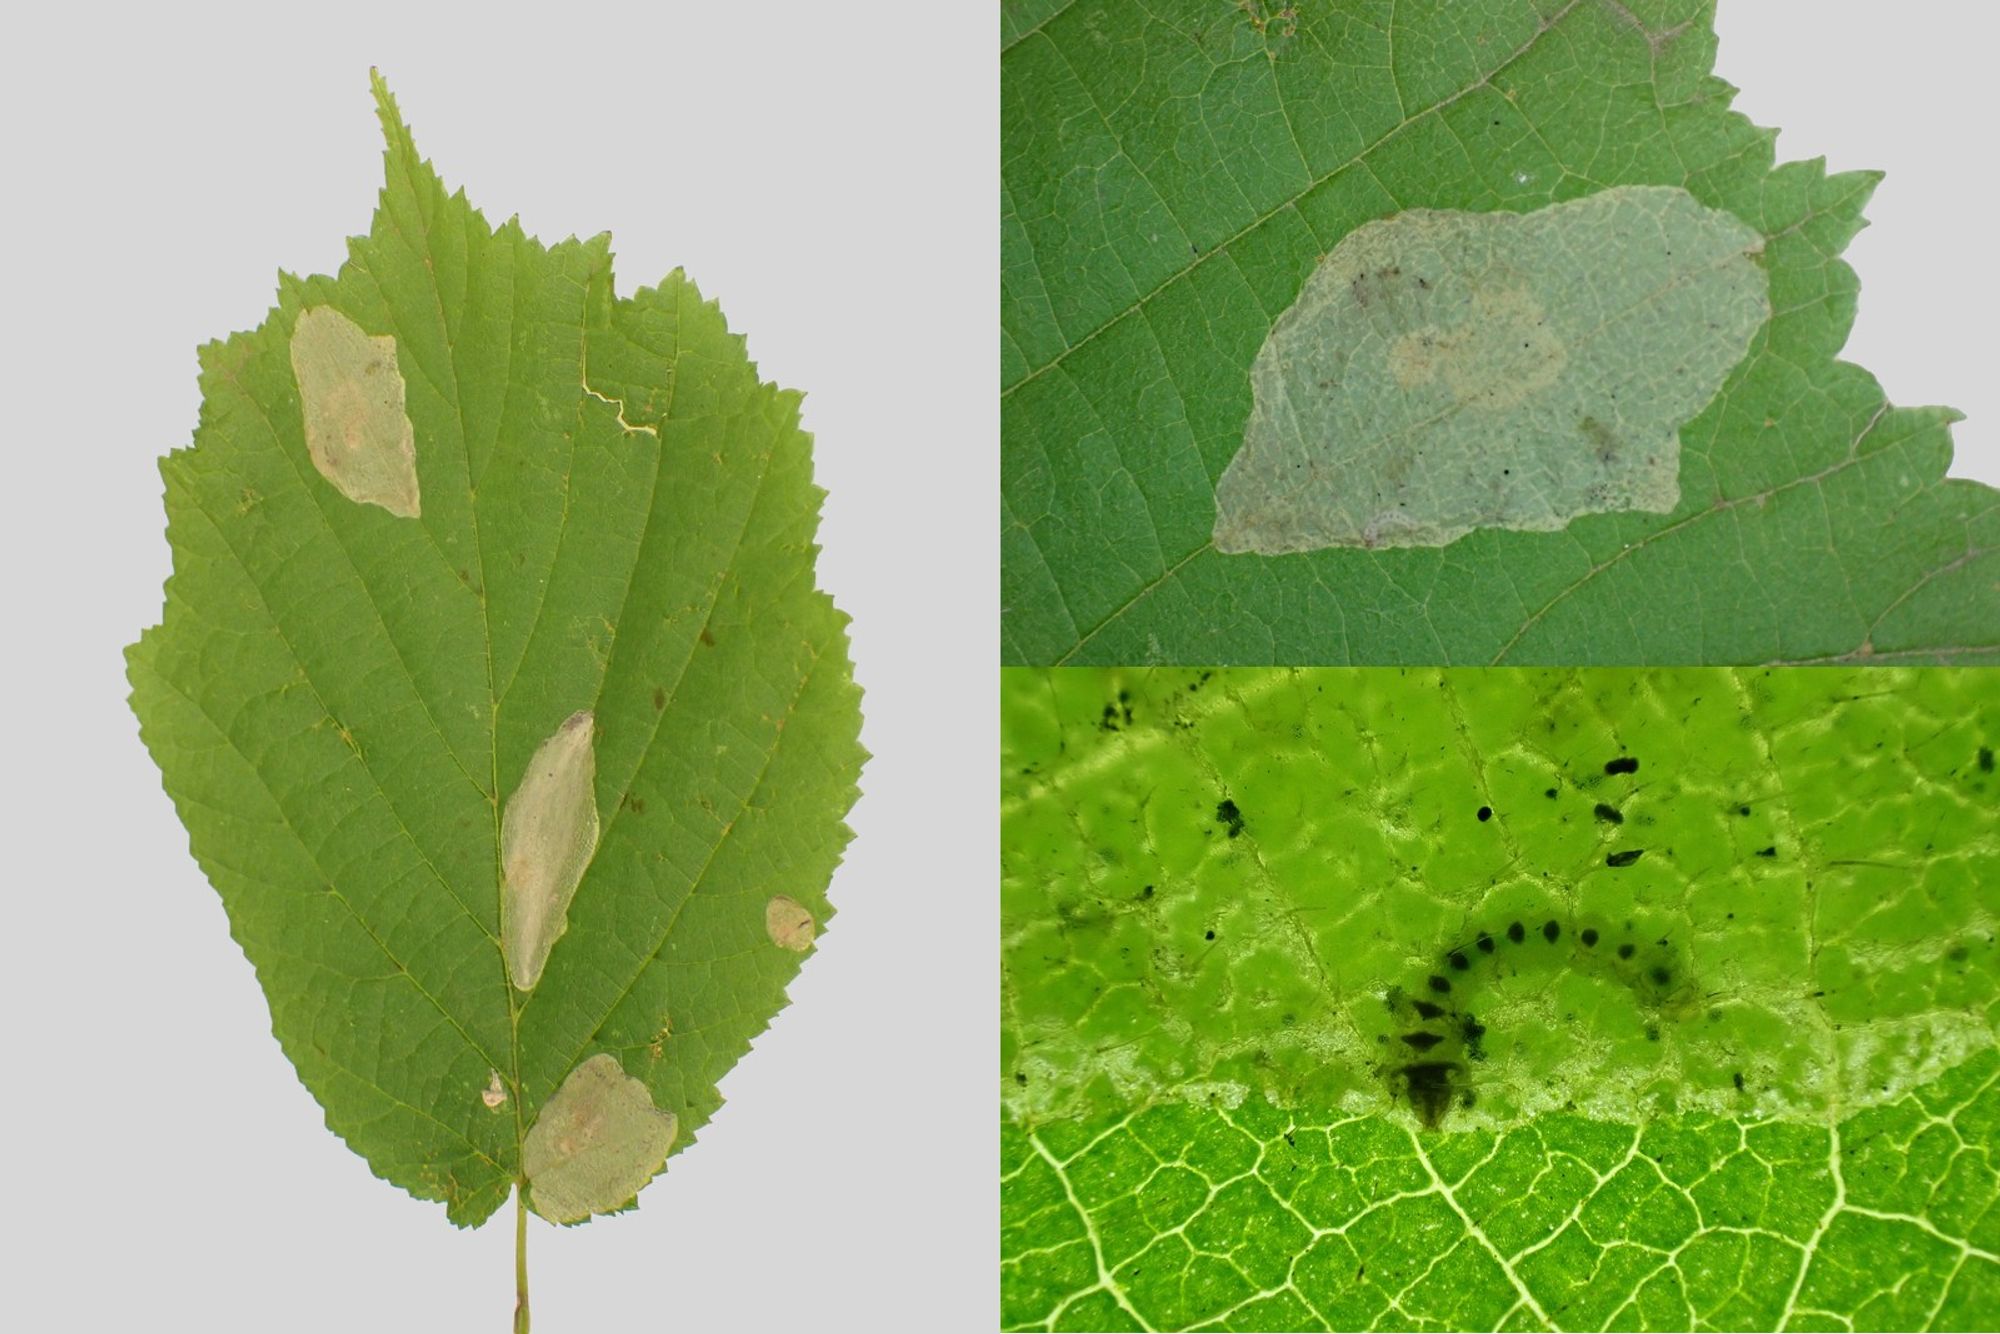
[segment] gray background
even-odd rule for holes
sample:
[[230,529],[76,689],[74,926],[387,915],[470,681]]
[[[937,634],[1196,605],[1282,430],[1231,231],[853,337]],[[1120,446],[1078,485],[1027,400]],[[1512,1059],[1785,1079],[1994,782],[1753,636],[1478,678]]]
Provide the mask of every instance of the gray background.
[[1825,156],[1829,171],[1876,169],[1888,173],[1865,211],[1869,223],[1844,254],[1862,281],[1859,312],[1843,358],[1872,370],[1897,405],[1949,404],[1968,416],[1954,429],[1955,459],[1949,474],[2000,486],[2000,385],[1993,311],[2000,302],[2000,258],[1991,239],[2000,188],[1991,165],[1996,131],[1991,56],[2000,34],[2000,9],[1965,0],[1720,0],[1716,73],[1740,89],[1733,106],[1759,125],[1781,127],[1776,149],[1780,162]]
[[[803,389],[827,500],[821,580],[851,613],[871,750],[851,854],[833,884],[840,915],[773,1028],[723,1086],[729,1105],[630,1215],[563,1232],[535,1222],[531,1246],[539,1330],[981,1330],[995,1311],[995,751],[997,36],[987,4],[914,6],[815,4],[482,7],[449,17],[413,6],[173,6],[122,14],[43,7],[12,21],[5,112],[4,400],[8,411],[4,800],[10,914],[0,1006],[7,1028],[8,1324],[27,1330],[503,1330],[511,1300],[511,1230],[467,1232],[379,1181],[334,1137],[270,1037],[262,996],[197,868],[123,703],[121,646],[157,617],[168,563],[153,458],[186,439],[196,414],[195,345],[262,320],[277,271],[329,272],[370,215],[381,162],[365,69],[380,64],[426,152],[496,220],[514,211],[544,239],[613,229],[622,291],[683,265],[744,332],[766,377]],[[1997,301],[1985,62],[1997,33],[1985,7],[1939,1],[1724,0],[1721,67],[1755,120],[1786,126],[1779,153],[1891,170],[1851,255],[1867,285],[1851,356],[1874,369],[1900,403],[1950,402],[1967,411],[1954,473],[2000,482],[1991,312]]]

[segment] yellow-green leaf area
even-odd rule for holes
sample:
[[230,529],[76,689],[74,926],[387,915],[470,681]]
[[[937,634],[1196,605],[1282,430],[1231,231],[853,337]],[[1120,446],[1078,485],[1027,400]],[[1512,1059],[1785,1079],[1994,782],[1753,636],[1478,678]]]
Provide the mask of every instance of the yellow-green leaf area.
[[1010,669],[1002,674],[1002,927],[1003,1315],[1008,1328],[1192,1328],[1985,1328],[2000,1313],[2000,1175],[1990,1167],[2000,1110],[2000,773],[2000,683],[1986,670],[1504,669]]

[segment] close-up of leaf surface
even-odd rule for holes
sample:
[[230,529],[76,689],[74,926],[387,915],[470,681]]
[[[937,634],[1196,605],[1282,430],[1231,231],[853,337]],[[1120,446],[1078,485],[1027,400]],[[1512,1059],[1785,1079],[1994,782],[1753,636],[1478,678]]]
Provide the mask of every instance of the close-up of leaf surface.
[[[1347,663],[1550,664],[1979,663],[2000,660],[2000,505],[1991,487],[1950,477],[1952,409],[1892,406],[1870,372],[1837,359],[1854,319],[1859,281],[1841,258],[1880,175],[1775,161],[1774,134],[1730,109],[1734,90],[1715,76],[1714,0],[1164,0],[1023,0],[1002,5],[1002,653],[1008,663]],[[1274,531],[1251,537],[1218,490],[1239,453],[1252,458],[1259,420],[1251,369],[1323,259],[1367,226],[1400,216],[1523,214],[1630,188],[1670,188],[1752,232],[1769,308],[1747,341],[1720,326],[1707,359],[1729,369],[1698,413],[1659,424],[1678,443],[1677,485],[1628,505],[1484,499],[1497,520],[1419,525],[1419,542],[1378,541],[1366,473],[1329,473],[1364,498],[1337,524],[1281,508]],[[1490,452],[1546,461],[1551,440],[1604,433],[1596,409],[1555,422],[1524,415],[1487,433]],[[1668,372],[1640,346],[1572,348],[1643,382]],[[1572,247],[1574,279],[1588,289],[1622,273],[1616,246]],[[1263,523],[1271,488],[1324,447],[1315,437],[1256,482],[1249,514]],[[1311,424],[1397,418],[1400,410],[1342,401],[1315,411]],[[1459,417],[1458,448],[1482,435]]]
[[[127,651],[132,704],[190,842],[269,1001],[272,1031],[333,1129],[379,1177],[474,1226],[508,1200],[564,1223],[618,1210],[718,1112],[717,1084],[786,1003],[786,990],[832,915],[826,888],[842,853],[864,753],[844,616],[814,583],[820,499],[796,393],[761,381],[740,337],[680,271],[624,296],[614,290],[608,234],[544,245],[511,220],[494,227],[422,159],[387,87],[374,80],[387,172],[372,223],[334,277],[284,276],[263,324],[200,349],[201,410],[193,441],[161,463],[172,564],[161,622]],[[775,909],[810,919],[781,938],[769,924]]]
[[1002,673],[1002,1324],[1009,1329],[1990,1329],[2000,1317],[2000,856],[2000,696],[1988,671],[1935,669],[1076,669]]

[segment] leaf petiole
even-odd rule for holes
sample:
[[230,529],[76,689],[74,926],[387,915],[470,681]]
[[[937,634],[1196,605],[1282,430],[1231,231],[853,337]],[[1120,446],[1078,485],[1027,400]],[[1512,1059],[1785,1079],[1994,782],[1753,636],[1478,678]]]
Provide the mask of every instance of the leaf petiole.
[[527,1260],[527,1223],[528,1213],[525,1197],[525,1182],[516,1182],[516,1247],[515,1264],[516,1302],[513,1325],[513,1334],[530,1334],[530,1313]]

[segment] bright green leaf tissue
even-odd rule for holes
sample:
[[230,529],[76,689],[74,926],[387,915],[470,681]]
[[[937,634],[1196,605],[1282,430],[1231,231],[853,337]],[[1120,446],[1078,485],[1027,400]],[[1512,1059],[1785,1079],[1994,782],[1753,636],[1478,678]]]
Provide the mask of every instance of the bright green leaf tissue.
[[1002,675],[1002,1323],[1017,1329],[1991,1328],[2000,1315],[2000,688],[1984,670],[1011,670]]
[[772,904],[790,905],[823,929],[863,754],[843,616],[814,585],[819,498],[795,394],[761,382],[741,340],[681,273],[622,298],[613,289],[608,236],[544,246],[511,221],[497,228],[438,180],[377,81],[388,172],[373,225],[336,277],[284,278],[264,325],[201,349],[202,412],[193,444],[162,463],[173,564],[163,619],[127,655],[141,732],[270,1002],[274,1033],[336,1130],[383,1178],[476,1224],[524,1180],[529,1202],[565,1222],[620,1208],[718,1109],[717,1083],[781,1006],[804,951],[771,938]]

